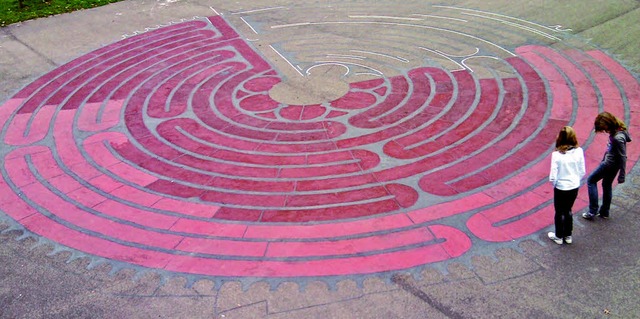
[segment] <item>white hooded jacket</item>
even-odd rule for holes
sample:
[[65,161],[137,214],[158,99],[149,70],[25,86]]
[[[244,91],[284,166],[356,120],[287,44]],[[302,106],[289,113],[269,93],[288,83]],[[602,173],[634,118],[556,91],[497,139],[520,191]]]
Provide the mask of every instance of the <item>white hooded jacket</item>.
[[564,153],[557,151],[552,152],[551,167],[549,178],[554,187],[560,190],[571,190],[579,187],[583,176],[585,175],[585,166],[584,153],[582,148],[578,147],[569,150]]

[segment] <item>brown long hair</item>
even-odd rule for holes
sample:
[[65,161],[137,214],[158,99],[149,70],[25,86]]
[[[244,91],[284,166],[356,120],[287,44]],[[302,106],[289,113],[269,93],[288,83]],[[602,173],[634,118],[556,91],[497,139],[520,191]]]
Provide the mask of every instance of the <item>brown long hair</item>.
[[570,126],[564,126],[560,131],[557,137],[556,142],[556,150],[563,154],[567,151],[571,149],[575,148],[579,146],[577,139],[577,136],[574,129]]
[[602,132],[606,132],[610,134],[613,134],[620,130],[627,130],[626,124],[615,116],[608,112],[603,112],[598,114],[594,122],[594,128],[597,133]]

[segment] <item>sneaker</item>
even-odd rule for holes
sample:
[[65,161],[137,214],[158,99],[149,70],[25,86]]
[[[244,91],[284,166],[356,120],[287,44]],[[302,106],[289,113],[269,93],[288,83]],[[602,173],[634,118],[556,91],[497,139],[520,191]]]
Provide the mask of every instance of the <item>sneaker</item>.
[[588,220],[593,220],[593,219],[595,215],[591,213],[587,212],[586,212],[582,214],[582,217]]
[[572,236],[568,236],[564,238],[564,242],[567,244],[572,244]]
[[609,219],[609,215],[606,215],[598,214],[599,217],[603,219]]
[[556,237],[555,233],[553,232],[549,232],[548,235],[549,239],[550,239],[556,243],[556,244],[561,245],[563,243],[563,239],[561,238]]

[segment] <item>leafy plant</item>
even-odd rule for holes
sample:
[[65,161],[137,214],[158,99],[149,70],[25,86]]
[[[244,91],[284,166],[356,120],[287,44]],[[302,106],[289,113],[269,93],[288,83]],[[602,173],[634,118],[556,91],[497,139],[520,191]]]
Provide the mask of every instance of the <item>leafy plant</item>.
[[111,3],[120,1],[122,0],[33,0],[0,0],[0,27],[4,27],[11,24],[32,19],[64,13],[101,6]]

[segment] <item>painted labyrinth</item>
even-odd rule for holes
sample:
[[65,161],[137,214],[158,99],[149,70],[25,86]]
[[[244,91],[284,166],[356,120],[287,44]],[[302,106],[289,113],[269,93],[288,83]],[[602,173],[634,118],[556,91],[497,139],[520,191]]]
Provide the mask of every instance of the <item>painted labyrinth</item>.
[[[513,54],[500,58],[501,68],[486,77],[467,67],[453,69],[424,64],[388,77],[371,68],[358,79],[347,81],[346,92],[333,100],[301,105],[288,104],[272,99],[273,88],[286,81],[280,70],[221,16],[165,27],[117,42],[74,60],[35,80],[0,107],[2,172],[0,187],[0,210],[30,232],[80,252],[118,262],[182,273],[210,276],[295,277],[364,274],[400,270],[457,258],[491,242],[510,242],[536,233],[553,223],[551,187],[547,184],[548,160],[558,129],[573,124],[586,150],[588,170],[596,167],[607,141],[592,134],[593,117],[603,109],[624,117],[632,131],[640,131],[640,84],[622,66],[601,51],[558,50],[542,45],[519,46]],[[629,148],[630,168],[636,163],[639,148]],[[576,210],[587,205],[582,192]]]

